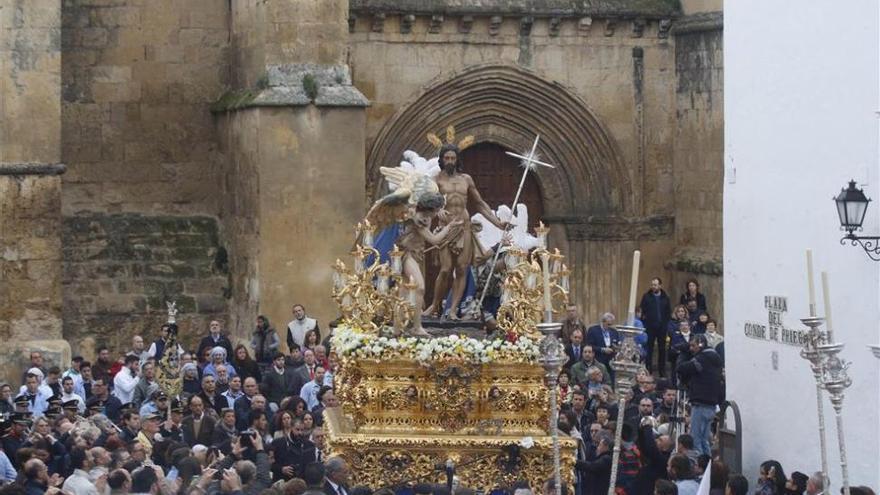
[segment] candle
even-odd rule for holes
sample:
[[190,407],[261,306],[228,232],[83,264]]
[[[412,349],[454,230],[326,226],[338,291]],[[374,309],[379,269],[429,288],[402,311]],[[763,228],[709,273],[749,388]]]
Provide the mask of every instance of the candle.
[[560,272],[560,268],[562,264],[563,257],[560,252],[558,248],[555,248],[552,257],[553,261],[552,262],[552,268],[551,272],[554,274],[558,274]]
[[823,294],[823,298],[825,315],[827,334],[827,343],[833,343],[832,333],[833,329],[832,324],[832,313],[830,301],[830,293],[828,276],[827,272],[821,272]]
[[813,258],[811,249],[806,249],[808,283],[809,301],[809,313],[811,317],[816,316],[816,310],[815,291],[813,273]]
[[389,276],[386,271],[381,271],[378,276],[378,280],[377,289],[380,294],[387,294],[389,287]]
[[362,274],[364,271],[364,254],[362,250],[358,247],[352,254],[354,258],[354,270],[356,274]]
[[371,225],[369,221],[365,220],[363,227],[363,238],[362,242],[363,246],[364,246],[369,248],[373,246],[373,238],[375,227]]
[[565,264],[563,262],[561,271],[560,282],[561,287],[567,292],[570,290],[569,277],[570,273]]
[[550,319],[549,317],[552,313],[552,308],[550,280],[550,254],[546,252],[542,253],[543,269],[543,285],[544,307],[547,317],[547,323]]
[[418,309],[418,291],[416,290],[417,286],[415,282],[413,277],[411,275],[407,288],[409,292],[409,302],[412,307]]
[[399,250],[398,246],[395,244],[392,251],[389,254],[391,261],[391,266],[392,272],[396,275],[400,275],[402,271],[402,263],[403,251]]
[[630,297],[629,298],[628,315],[627,324],[631,326],[634,324],[635,318],[635,309],[636,301],[638,276],[639,270],[640,254],[640,250],[635,250],[633,254],[633,261],[631,277]]
[[547,236],[549,232],[549,228],[544,225],[540,220],[538,226],[535,230],[537,236],[539,240],[540,247],[546,249],[547,245]]

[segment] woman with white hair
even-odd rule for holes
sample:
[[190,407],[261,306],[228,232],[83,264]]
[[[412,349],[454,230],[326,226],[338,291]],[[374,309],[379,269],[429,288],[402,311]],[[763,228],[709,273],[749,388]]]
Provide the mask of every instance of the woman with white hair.
[[210,375],[217,378],[216,367],[222,365],[226,367],[230,379],[237,375],[235,368],[227,361],[227,352],[225,348],[221,346],[215,346],[210,353],[210,363],[206,365],[203,371],[203,376]]

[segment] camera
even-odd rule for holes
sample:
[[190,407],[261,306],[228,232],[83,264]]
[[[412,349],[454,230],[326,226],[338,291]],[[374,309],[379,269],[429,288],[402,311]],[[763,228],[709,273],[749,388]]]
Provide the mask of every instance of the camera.
[[245,448],[253,448],[253,440],[259,433],[252,429],[248,429],[241,432],[239,437],[240,445]]

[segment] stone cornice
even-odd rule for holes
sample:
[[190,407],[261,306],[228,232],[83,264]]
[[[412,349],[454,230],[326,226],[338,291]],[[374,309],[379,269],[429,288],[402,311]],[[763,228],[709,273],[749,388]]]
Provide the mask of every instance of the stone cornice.
[[15,176],[40,175],[63,175],[66,171],[66,166],[62,163],[0,163],[0,176],[8,175]]
[[621,0],[617,1],[597,0],[576,1],[572,0],[485,0],[477,2],[465,0],[350,0],[350,10],[359,13],[413,14],[478,15],[505,15],[512,16],[525,15],[543,17],[574,17],[578,16],[667,18],[680,16],[682,12],[679,0]]
[[573,215],[569,216],[550,216],[543,219],[544,223],[565,225],[569,241],[610,241],[633,240],[651,240],[663,238],[670,238],[674,233],[674,216],[666,215],[655,215],[639,218],[625,218],[617,216],[581,216]]
[[707,12],[681,17],[677,19],[672,29],[673,34],[684,34],[696,32],[723,30],[723,12]]
[[259,88],[234,90],[228,92],[212,105],[211,111],[217,113],[255,107],[283,107],[306,106],[312,103],[319,107],[369,107],[369,100],[352,85],[349,67],[342,65],[293,64],[267,65],[265,76],[261,82]]

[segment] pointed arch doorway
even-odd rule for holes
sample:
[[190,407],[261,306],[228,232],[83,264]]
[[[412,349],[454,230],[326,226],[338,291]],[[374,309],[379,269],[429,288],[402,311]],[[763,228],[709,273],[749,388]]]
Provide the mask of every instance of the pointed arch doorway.
[[[506,154],[507,148],[491,142],[482,142],[462,150],[463,171],[472,177],[482,198],[493,210],[503,203],[510,206],[522,177],[522,170],[517,159]],[[531,172],[527,177],[519,202],[527,206],[529,217],[529,231],[533,229],[543,217],[544,209],[543,198],[539,182]],[[431,255],[426,257],[426,305],[432,299],[434,286],[439,269],[437,256]],[[476,213],[476,207],[469,202],[468,210],[471,215]]]

